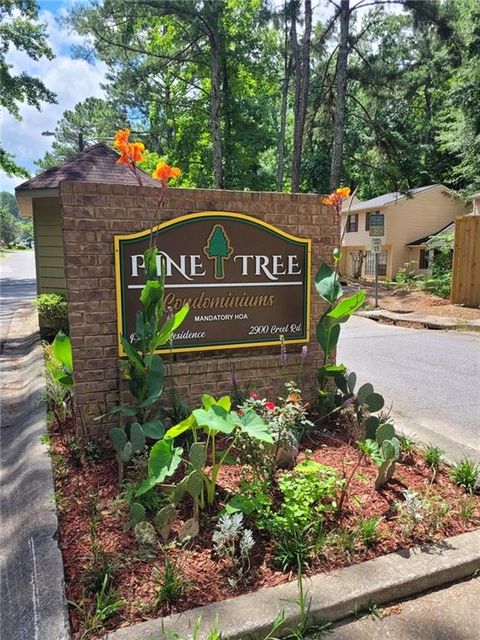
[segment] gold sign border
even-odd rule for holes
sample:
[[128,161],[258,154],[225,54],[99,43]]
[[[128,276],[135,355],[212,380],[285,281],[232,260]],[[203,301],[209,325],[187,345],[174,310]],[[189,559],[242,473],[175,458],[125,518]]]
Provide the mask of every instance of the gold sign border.
[[[265,228],[291,240],[307,244],[307,276],[306,280],[307,286],[307,299],[306,312],[307,318],[306,337],[301,339],[286,340],[285,344],[307,344],[310,340],[311,279],[311,261],[312,243],[311,239],[297,237],[255,217],[240,213],[221,211],[202,211],[178,217],[141,232],[114,236],[117,323],[118,337],[118,351],[121,358],[126,356],[122,346],[120,338],[123,334],[123,319],[121,306],[120,241],[145,237],[160,230],[173,226],[181,222],[188,221],[207,216],[220,216],[235,219],[242,219]],[[202,347],[180,347],[171,349],[162,349],[155,352],[160,354],[171,353],[184,353],[200,351],[212,351],[216,350],[250,348],[280,345],[281,341],[260,342],[222,345],[209,345]]]

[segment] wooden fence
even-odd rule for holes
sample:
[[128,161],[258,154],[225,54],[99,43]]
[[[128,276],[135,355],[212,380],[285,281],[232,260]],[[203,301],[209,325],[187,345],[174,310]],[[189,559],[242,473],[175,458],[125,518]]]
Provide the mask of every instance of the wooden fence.
[[455,228],[455,241],[453,263],[451,302],[455,304],[462,304],[473,307],[480,306],[480,216],[470,216],[457,217]]

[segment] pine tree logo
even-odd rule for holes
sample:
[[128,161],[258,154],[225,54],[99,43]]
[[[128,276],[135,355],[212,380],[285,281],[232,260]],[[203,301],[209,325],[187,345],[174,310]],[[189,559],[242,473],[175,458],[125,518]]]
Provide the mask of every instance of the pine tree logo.
[[228,237],[222,225],[218,225],[214,225],[208,238],[207,243],[203,250],[207,258],[215,260],[215,279],[224,279],[224,260],[229,259],[233,251]]

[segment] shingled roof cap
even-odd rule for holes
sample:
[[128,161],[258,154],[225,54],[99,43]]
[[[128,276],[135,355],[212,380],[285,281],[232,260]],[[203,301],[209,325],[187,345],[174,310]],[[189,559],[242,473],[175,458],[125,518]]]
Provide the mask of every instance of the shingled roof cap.
[[[104,143],[100,142],[82,151],[58,166],[49,169],[16,187],[16,193],[40,189],[47,189],[58,188],[59,184],[65,181],[88,182],[104,184],[138,185],[138,182],[128,167],[122,164],[117,164],[118,154]],[[159,187],[160,183],[143,171],[139,170],[142,186]]]

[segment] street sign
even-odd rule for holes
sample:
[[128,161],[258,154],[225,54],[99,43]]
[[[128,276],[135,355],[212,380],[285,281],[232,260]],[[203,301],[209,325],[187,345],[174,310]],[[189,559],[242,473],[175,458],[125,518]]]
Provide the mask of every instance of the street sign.
[[370,213],[369,216],[369,233],[370,237],[380,237],[384,236],[384,214],[380,213]]
[[378,253],[381,251],[382,239],[379,237],[373,237],[371,241],[372,250],[374,253]]

